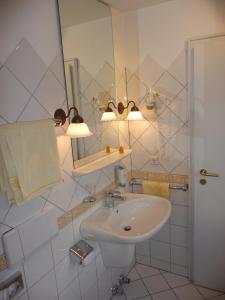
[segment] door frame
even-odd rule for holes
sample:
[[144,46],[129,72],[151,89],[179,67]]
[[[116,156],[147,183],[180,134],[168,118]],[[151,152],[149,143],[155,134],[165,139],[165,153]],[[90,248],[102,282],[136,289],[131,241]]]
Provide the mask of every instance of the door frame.
[[193,66],[193,59],[191,51],[191,46],[192,42],[209,39],[221,37],[225,37],[225,32],[220,33],[205,35],[189,38],[186,42],[186,49],[187,53],[186,60],[186,66],[187,66],[186,70],[187,82],[188,82],[187,91],[188,115],[190,135],[189,152],[190,157],[189,158],[189,193],[188,197],[189,203],[189,236],[188,240],[190,248],[190,252],[188,257],[190,269],[189,270],[189,278],[194,281],[195,280],[194,275],[194,234],[195,236],[194,223],[194,185],[193,162],[193,144],[194,122],[194,112],[193,89],[193,78],[192,74]]

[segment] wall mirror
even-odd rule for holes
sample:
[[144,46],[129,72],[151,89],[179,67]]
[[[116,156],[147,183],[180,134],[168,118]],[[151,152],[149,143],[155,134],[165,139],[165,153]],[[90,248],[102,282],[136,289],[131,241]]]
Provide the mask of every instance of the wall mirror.
[[109,7],[100,1],[94,0],[58,0],[59,13],[62,38],[62,42],[67,93],[68,105],[70,107],[75,105],[89,128],[93,133],[92,137],[72,139],[73,158],[76,167],[76,162],[87,161],[87,157],[104,150],[107,145],[113,148],[118,148],[119,144],[118,126],[118,122],[101,122],[101,117],[110,97],[115,98],[115,71],[113,45],[112,26],[111,12]]

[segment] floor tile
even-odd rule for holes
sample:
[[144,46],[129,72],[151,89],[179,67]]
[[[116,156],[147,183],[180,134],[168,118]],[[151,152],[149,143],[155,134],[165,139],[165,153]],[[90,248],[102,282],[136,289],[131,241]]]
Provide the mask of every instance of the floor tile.
[[161,292],[153,295],[152,296],[153,300],[177,300],[177,298],[174,293],[170,290],[168,291]]
[[[197,289],[200,293],[205,299],[211,298],[213,297],[222,295],[222,293],[218,291],[209,289],[204,287],[198,286],[196,286]],[[225,300],[225,295],[224,298]]]
[[186,285],[186,286],[175,288],[174,291],[177,296],[179,300],[199,300],[203,299],[203,298],[197,290],[193,285]]
[[148,293],[142,281],[141,280],[137,280],[137,281],[132,282],[124,287],[125,294],[127,298],[127,300],[131,300],[137,298],[143,297],[148,295]]
[[163,275],[166,280],[170,286],[170,287],[174,288],[176,287],[185,285],[189,283],[189,280],[185,277],[181,276],[171,273],[166,272],[164,273],[163,274]]
[[162,275],[156,275],[151,277],[145,278],[143,280],[146,286],[150,293],[151,294],[156,293],[170,289],[170,288],[166,281]]
[[160,274],[159,270],[155,268],[149,267],[151,266],[147,266],[140,264],[136,264],[136,266],[135,267],[138,273],[142,278],[147,277],[149,277],[153,275]]
[[211,298],[209,299],[216,300],[225,300],[225,294],[223,295]]
[[130,272],[129,271],[128,278],[132,281],[134,281],[140,279],[140,276],[134,267]]

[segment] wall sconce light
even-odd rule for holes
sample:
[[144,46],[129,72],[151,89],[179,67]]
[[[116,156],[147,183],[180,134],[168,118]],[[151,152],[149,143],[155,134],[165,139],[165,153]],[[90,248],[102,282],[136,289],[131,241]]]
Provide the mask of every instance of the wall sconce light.
[[117,110],[119,114],[123,114],[124,110],[128,108],[130,104],[134,104],[133,105],[129,113],[128,114],[127,120],[131,121],[138,120],[144,120],[144,119],[141,113],[136,105],[134,101],[129,101],[126,106],[121,102],[120,101],[116,107],[115,103],[112,101],[110,101],[102,116],[101,121],[111,121],[116,120],[116,115],[110,107],[110,105],[114,105],[112,106]]
[[73,138],[78,138],[91,136],[93,134],[89,129],[86,123],[85,124],[83,119],[79,114],[77,108],[74,106],[70,108],[67,115],[63,109],[57,109],[54,114],[54,119],[56,127],[57,126],[61,126],[65,124],[66,120],[70,115],[73,110],[74,112],[74,116],[71,121],[71,122],[68,127],[66,134],[67,135]]

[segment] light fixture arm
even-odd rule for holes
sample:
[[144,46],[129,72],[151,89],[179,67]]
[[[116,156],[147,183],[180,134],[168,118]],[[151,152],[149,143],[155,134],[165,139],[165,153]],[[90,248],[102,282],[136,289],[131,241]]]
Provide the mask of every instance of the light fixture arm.
[[72,110],[74,110],[76,115],[79,115],[77,108],[74,106],[70,108],[67,115],[66,116],[67,119],[69,117]]
[[70,115],[73,110],[74,110],[74,117],[73,117],[71,122],[74,123],[82,123],[84,122],[83,118],[79,115],[77,108],[74,106],[69,109],[68,114],[66,114],[64,110],[60,108],[55,111],[54,116],[55,125],[57,126],[61,126],[65,124],[66,120]]

